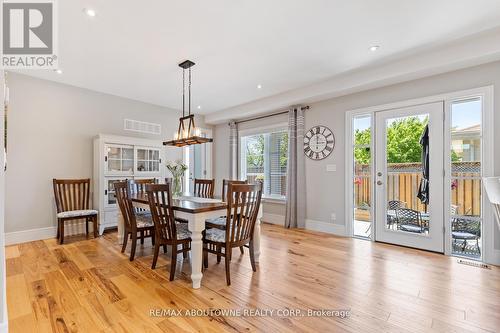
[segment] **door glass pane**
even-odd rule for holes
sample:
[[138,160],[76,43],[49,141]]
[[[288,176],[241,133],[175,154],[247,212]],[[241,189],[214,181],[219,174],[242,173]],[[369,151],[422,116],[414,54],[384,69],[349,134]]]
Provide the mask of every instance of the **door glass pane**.
[[115,147],[108,147],[108,158],[111,159],[120,159],[121,157],[121,148]]
[[114,160],[108,159],[108,171],[114,172],[119,171],[121,171],[121,161],[119,160]]
[[451,183],[451,205],[450,210],[451,220],[452,254],[478,259],[481,259],[481,226],[482,216],[481,205],[482,199],[481,186],[481,153],[482,101],[479,97],[452,103],[451,108]]
[[353,235],[361,237],[370,237],[372,232],[372,224],[373,220],[371,214],[372,200],[371,196],[372,192],[371,183],[372,183],[371,172],[371,168],[372,158],[370,149],[371,145],[371,116],[355,117],[353,123],[354,143],[353,150],[354,160],[353,169],[354,167],[353,192],[354,196],[353,201],[354,205],[353,210],[354,221]]
[[429,152],[430,142],[427,129],[429,114],[387,119],[386,124],[386,155],[387,159],[386,182],[387,203],[386,208],[386,228],[394,231],[408,233],[427,235],[429,231],[430,218],[428,212],[430,203],[428,199],[430,195],[429,190]]
[[122,148],[122,158],[125,159],[129,160],[133,160],[134,156],[134,149],[132,148]]
[[122,163],[122,171],[128,172],[132,172],[133,166],[133,159],[129,159],[131,160],[123,160]]

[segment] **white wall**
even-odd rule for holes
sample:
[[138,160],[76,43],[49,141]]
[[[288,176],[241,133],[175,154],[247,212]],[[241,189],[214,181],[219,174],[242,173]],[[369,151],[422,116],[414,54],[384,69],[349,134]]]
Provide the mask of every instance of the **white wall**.
[[[492,63],[416,80],[327,100],[311,104],[311,109],[306,112],[306,129],[318,124],[326,125],[334,132],[336,139],[336,147],[331,156],[321,161],[312,161],[306,158],[306,174],[307,210],[306,217],[310,222],[317,221],[332,225],[333,229],[341,233],[345,226],[345,185],[344,181],[345,173],[344,157],[345,113],[350,110],[365,107],[379,105],[449,92],[474,88],[487,85],[494,85],[495,111],[495,128],[500,128],[500,73],[500,62]],[[226,153],[218,151],[215,168],[217,179],[224,173],[228,165],[226,149]],[[500,132],[496,131],[495,136],[495,174],[500,176]],[[227,141],[227,124],[216,125],[217,141]],[[500,233],[497,228],[495,236],[495,249],[500,249]],[[326,164],[336,164],[337,172],[326,172]],[[284,214],[284,206],[279,210],[275,210],[276,214]],[[336,213],[336,221],[331,221],[331,213]],[[227,147],[221,147],[224,151]]]
[[[141,137],[158,140],[171,138],[178,125],[179,111],[66,85],[9,72],[10,100],[8,131],[8,167],[6,175],[6,218],[5,229],[7,233],[55,226],[55,207],[52,186],[52,178],[92,178],[93,165],[92,144],[93,137],[100,133]],[[123,118],[162,124],[162,136],[144,135],[123,130]],[[173,160],[182,158],[181,148],[166,147],[168,158]],[[197,125],[206,127],[202,118],[197,117]]]

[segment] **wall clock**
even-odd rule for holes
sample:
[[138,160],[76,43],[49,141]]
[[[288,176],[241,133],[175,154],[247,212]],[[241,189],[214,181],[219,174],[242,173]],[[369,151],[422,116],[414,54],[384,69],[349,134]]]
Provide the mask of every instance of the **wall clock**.
[[335,138],[331,130],[325,126],[319,125],[313,127],[305,134],[304,139],[304,154],[308,157],[313,160],[321,160],[329,156],[333,150],[335,146]]

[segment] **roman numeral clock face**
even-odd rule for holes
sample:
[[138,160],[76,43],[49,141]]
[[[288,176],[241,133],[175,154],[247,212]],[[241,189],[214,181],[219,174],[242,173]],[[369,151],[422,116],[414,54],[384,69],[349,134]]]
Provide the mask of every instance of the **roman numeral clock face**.
[[306,156],[313,160],[321,160],[329,156],[333,150],[335,146],[335,138],[333,134],[330,129],[324,126],[319,125],[311,128],[304,136],[304,152]]

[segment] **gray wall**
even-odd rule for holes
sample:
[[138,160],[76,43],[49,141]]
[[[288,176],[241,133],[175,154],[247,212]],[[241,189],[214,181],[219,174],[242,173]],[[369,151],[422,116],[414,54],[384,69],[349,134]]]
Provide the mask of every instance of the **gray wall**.
[[[345,225],[345,213],[344,209],[345,201],[345,170],[344,159],[345,113],[350,110],[400,101],[489,85],[495,85],[494,97],[495,101],[495,128],[500,128],[500,66],[500,62],[496,62],[479,66],[372,90],[310,104],[311,109],[306,112],[306,128],[319,124],[325,125],[331,128],[336,137],[336,148],[330,157],[322,161],[313,161],[306,159],[307,219],[331,223],[331,213],[336,212],[336,224]],[[216,177],[220,177],[228,169],[227,153],[218,151],[215,165]],[[500,176],[500,132],[495,132],[495,174]],[[223,124],[216,127],[218,141],[227,141],[227,125]],[[337,172],[326,172],[326,164],[336,164]],[[495,248],[500,250],[500,235],[498,232],[495,236]],[[284,214],[284,206],[279,211],[274,210],[276,214]],[[221,145],[220,149],[227,149]]]
[[[10,232],[55,226],[55,210],[52,187],[52,178],[92,178],[93,166],[93,139],[98,133],[140,137],[158,140],[171,138],[178,125],[179,112],[174,110],[75,87],[8,72],[8,80],[10,91],[10,102],[8,124],[8,169],[6,175],[5,232]],[[162,136],[144,135],[123,130],[123,118],[162,124]],[[182,158],[181,148],[168,147],[167,158],[172,159]],[[205,126],[203,118],[197,117],[197,126]]]
[[0,101],[1,105],[0,110],[0,331],[8,331],[6,330],[8,320],[7,316],[6,289],[5,249],[4,244],[5,244],[4,229],[4,210],[5,176],[3,168],[4,164],[4,156],[3,152],[4,142],[4,109],[3,104],[5,99],[4,92],[4,71],[0,69]]

